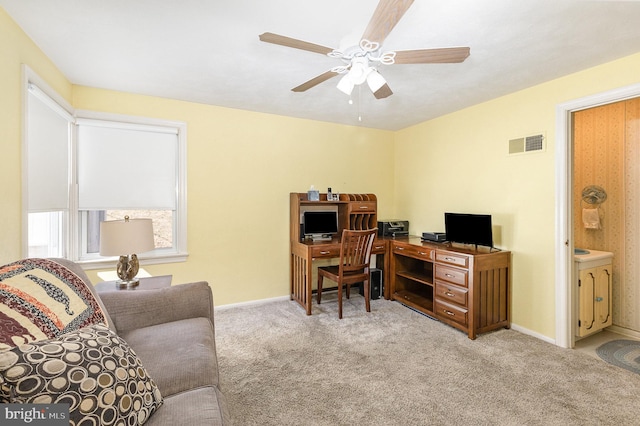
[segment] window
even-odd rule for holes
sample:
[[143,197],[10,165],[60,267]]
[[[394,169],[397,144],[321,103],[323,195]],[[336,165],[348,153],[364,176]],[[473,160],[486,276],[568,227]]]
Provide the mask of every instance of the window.
[[68,106],[62,107],[53,92],[32,73],[28,72],[24,149],[26,153],[25,197],[27,256],[50,257],[64,257],[85,263],[85,267],[104,266],[105,259],[99,255],[99,225],[101,221],[120,219],[127,215],[133,218],[152,218],[155,237],[155,251],[141,255],[142,263],[177,261],[185,260],[186,253],[186,124],[179,122],[73,110]]
[[123,219],[125,215],[135,218],[151,217],[154,226],[156,257],[176,254],[181,242],[179,236],[185,234],[178,229],[179,222],[184,222],[183,209],[178,208],[184,203],[180,195],[185,193],[180,162],[181,144],[185,131],[184,123],[108,115],[78,111],[76,120],[77,162],[76,168],[80,238],[79,255],[80,260],[99,259],[99,224],[101,220]]
[[23,208],[26,213],[26,235],[22,238],[26,245],[26,252],[30,257],[66,257],[69,252],[65,235],[69,218],[72,134],[74,118],[70,112],[71,108],[60,99],[56,101],[31,81],[27,81],[25,97],[25,122],[23,128],[24,137],[23,148],[23,183]]

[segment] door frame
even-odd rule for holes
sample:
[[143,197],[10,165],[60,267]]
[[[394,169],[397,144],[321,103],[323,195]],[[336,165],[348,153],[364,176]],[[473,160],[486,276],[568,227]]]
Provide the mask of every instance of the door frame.
[[569,101],[556,106],[556,146],[555,153],[556,175],[556,212],[555,216],[556,238],[555,250],[556,256],[555,278],[556,322],[556,330],[555,345],[565,348],[573,348],[575,343],[575,326],[574,322],[576,293],[575,288],[572,284],[575,280],[572,254],[574,249],[573,232],[573,189],[573,162],[572,113],[578,111],[628,99],[640,97],[640,83]]

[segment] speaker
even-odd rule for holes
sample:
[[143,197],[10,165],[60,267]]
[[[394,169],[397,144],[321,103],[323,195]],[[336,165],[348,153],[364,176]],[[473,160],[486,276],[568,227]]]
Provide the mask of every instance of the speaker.
[[[370,299],[374,300],[378,299],[383,296],[383,289],[382,270],[377,268],[370,268],[370,281],[369,279],[370,286]],[[364,296],[364,283],[359,283],[359,293]]]

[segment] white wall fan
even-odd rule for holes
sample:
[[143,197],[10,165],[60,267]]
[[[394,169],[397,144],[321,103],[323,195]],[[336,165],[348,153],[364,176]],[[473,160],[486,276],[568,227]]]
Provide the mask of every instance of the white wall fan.
[[350,95],[354,87],[366,82],[376,98],[381,99],[388,97],[393,93],[386,81],[378,71],[377,65],[408,64],[454,63],[463,62],[470,54],[470,47],[460,47],[391,51],[382,51],[382,45],[385,39],[412,4],[414,0],[380,0],[380,1],[358,44],[339,50],[289,37],[268,32],[259,35],[261,41],[318,53],[342,60],[343,64],[335,67],[293,88],[293,92],[303,92],[337,75],[343,75],[336,87],[341,91]]

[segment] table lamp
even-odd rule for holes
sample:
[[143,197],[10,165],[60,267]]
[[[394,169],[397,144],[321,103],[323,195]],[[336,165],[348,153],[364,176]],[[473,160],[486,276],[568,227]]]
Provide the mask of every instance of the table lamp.
[[152,219],[130,219],[129,216],[125,216],[124,220],[104,221],[100,223],[100,255],[105,256],[119,256],[119,260],[117,266],[117,274],[120,279],[116,282],[116,286],[120,288],[129,288],[136,287],[139,283],[139,279],[135,278],[139,269],[139,264],[136,252],[139,253],[150,251],[155,248],[152,222]]

